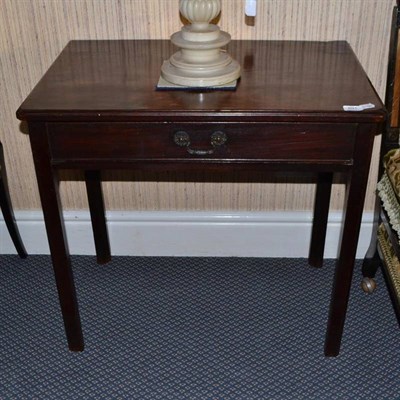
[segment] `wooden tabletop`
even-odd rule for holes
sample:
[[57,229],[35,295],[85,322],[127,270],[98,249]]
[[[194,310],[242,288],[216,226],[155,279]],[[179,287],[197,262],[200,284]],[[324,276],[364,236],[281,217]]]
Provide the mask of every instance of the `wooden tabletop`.
[[[42,120],[107,120],[112,116],[113,120],[154,120],[167,121],[173,117],[175,121],[183,112],[186,118],[206,120],[209,116],[214,122],[218,116],[257,121],[280,120],[312,120],[322,116],[331,120],[377,122],[384,120],[384,107],[348,43],[343,41],[327,42],[281,41],[233,41],[228,48],[229,53],[242,65],[242,75],[236,91],[157,91],[156,87],[160,74],[160,68],[163,61],[176,51],[167,40],[109,40],[103,41],[70,41],[66,47],[18,110],[17,115],[19,119]],[[343,105],[358,105],[372,102],[376,108],[359,112],[343,112]]]

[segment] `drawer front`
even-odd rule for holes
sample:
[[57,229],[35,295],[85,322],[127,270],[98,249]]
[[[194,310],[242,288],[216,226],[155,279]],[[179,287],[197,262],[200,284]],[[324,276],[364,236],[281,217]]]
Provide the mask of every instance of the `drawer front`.
[[295,123],[279,124],[212,124],[128,123],[71,123],[61,124],[53,123],[48,125],[49,138],[53,161],[105,159],[110,160],[160,159],[167,160],[191,160],[206,159],[239,160],[316,161],[321,160],[341,162],[352,159],[356,124]]

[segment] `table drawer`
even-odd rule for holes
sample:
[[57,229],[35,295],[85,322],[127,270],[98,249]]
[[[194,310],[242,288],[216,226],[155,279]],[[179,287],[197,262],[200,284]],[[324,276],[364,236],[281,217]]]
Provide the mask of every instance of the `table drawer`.
[[76,123],[62,124],[52,123],[48,125],[49,139],[53,160],[102,159],[130,160],[139,159],[187,159],[256,160],[309,160],[324,160],[337,161],[351,160],[356,129],[356,124],[291,123],[257,124],[212,124],[130,123]]

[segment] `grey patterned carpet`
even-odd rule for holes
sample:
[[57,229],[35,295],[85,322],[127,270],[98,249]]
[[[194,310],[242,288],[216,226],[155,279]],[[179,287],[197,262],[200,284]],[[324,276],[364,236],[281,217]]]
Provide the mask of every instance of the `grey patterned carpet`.
[[76,256],[72,257],[86,345],[84,353],[71,353],[67,349],[49,256],[31,256],[25,260],[5,255],[0,257],[0,399],[174,399],[227,399],[400,399],[400,332],[382,277],[378,275],[378,291],[369,297],[359,289],[360,276],[358,263],[341,352],[338,358],[326,359],[322,354],[334,261],[327,260],[323,269],[311,269],[303,259],[192,258],[151,258],[117,257],[107,266],[98,266],[93,257]]

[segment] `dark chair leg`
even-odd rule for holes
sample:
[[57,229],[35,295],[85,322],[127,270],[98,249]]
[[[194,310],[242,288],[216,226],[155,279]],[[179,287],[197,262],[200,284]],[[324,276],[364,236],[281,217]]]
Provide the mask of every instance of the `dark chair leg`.
[[378,244],[377,235],[379,226],[381,222],[380,214],[381,210],[381,204],[380,200],[377,196],[375,200],[374,217],[373,226],[370,245],[364,258],[362,266],[362,271],[363,279],[361,283],[361,286],[364,292],[369,293],[373,293],[376,287],[375,276],[377,271],[382,264],[380,256],[377,249]]
[[91,170],[89,171],[85,171],[85,177],[90,213],[91,214],[92,226],[95,244],[97,259],[98,264],[105,264],[111,260],[111,254],[106,222],[104,203],[101,185],[101,175],[99,170]]
[[363,262],[362,269],[362,273],[364,277],[374,278],[379,267],[380,267],[381,263],[377,248],[377,236],[378,228],[381,222],[380,215],[381,208],[380,203],[380,199],[377,197],[375,201],[374,216],[373,227],[372,232],[371,241]]
[[329,210],[333,173],[319,173],[318,177],[314,208],[311,242],[309,253],[309,264],[314,267],[322,267],[323,261],[323,256],[325,244]]
[[14,213],[12,207],[9,191],[6,170],[3,149],[2,145],[0,143],[0,204],[4,219],[8,230],[10,235],[18,254],[22,258],[27,258],[27,253],[23,244],[18,228],[16,224]]

